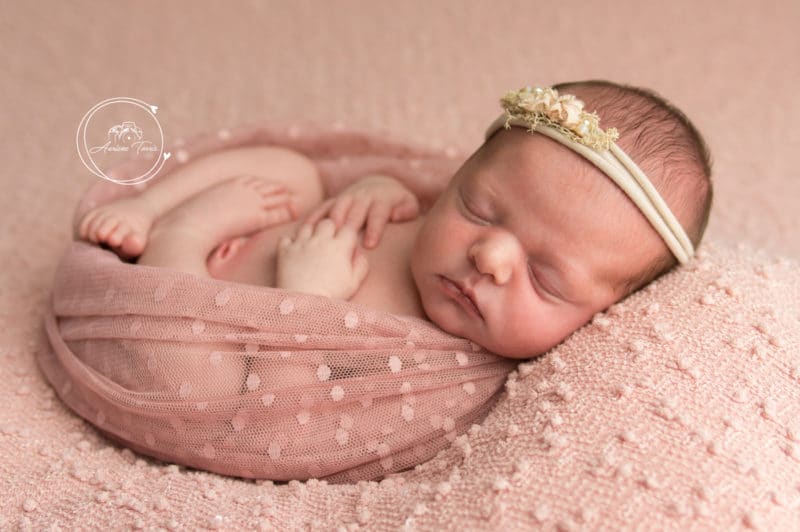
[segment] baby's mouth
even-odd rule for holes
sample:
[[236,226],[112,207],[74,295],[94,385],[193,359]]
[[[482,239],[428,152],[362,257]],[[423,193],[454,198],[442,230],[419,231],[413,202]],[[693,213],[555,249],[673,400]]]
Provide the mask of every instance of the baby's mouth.
[[484,320],[482,313],[477,305],[473,294],[457,282],[443,276],[439,276],[444,284],[444,289],[455,298],[457,298],[462,304],[464,306],[482,320]]

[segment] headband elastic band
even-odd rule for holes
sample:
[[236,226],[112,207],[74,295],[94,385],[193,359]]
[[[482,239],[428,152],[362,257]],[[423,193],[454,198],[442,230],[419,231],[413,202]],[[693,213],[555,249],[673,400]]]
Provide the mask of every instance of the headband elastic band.
[[[485,134],[486,140],[502,127],[507,129],[512,126],[524,127],[529,131],[534,130],[555,140],[586,158],[601,170],[617,184],[642,212],[681,264],[687,262],[694,253],[693,245],[680,224],[663,199],[638,165],[613,141],[606,142],[608,149],[591,147],[567,137],[561,129],[576,130],[572,125],[556,124],[556,128],[550,125],[554,120],[547,119],[530,121],[514,115],[506,107],[506,112],[502,114],[490,125]],[[563,95],[571,101],[580,102],[571,96]],[[596,116],[595,117],[595,131],[605,134],[596,127]]]

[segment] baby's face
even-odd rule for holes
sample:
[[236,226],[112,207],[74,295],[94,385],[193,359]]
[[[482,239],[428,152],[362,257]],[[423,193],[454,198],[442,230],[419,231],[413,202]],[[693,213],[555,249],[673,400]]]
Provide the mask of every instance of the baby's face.
[[[427,215],[412,250],[411,269],[426,315],[443,330],[470,340],[499,355],[514,358],[527,358],[544,353],[621,297],[619,283],[641,269],[664,249],[660,239],[630,200],[602,172],[573,151],[548,138],[516,127],[498,131],[484,149],[461,167]],[[454,289],[453,282],[472,294],[477,310]]]

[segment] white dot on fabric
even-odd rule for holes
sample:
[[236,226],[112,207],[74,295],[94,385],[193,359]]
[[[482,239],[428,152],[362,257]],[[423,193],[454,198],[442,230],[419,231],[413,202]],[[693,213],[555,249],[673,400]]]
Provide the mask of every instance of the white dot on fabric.
[[411,383],[407,381],[405,381],[401,384],[400,391],[403,394],[411,392],[411,387],[412,389]]
[[230,138],[231,136],[231,132],[227,129],[219,129],[217,133],[217,137],[221,140],[226,140]]
[[336,429],[335,437],[336,441],[342,446],[346,445],[349,439],[349,432],[341,428]]
[[402,362],[400,358],[394,355],[389,358],[389,366],[390,370],[394,373],[401,371],[402,367]]
[[291,298],[286,298],[281,301],[279,308],[279,312],[283,315],[288,315],[293,311],[295,307],[294,300]]
[[209,402],[204,401],[202,402],[197,402],[195,405],[198,411],[204,411],[207,409],[208,403]]
[[216,451],[213,445],[209,443],[207,443],[203,446],[202,451],[202,455],[207,458],[211,459],[215,458],[216,454]]
[[247,423],[247,417],[242,414],[238,414],[232,418],[231,422],[233,429],[237,432],[243,430]]
[[342,387],[337,385],[332,388],[330,394],[333,400],[337,401],[341,400],[344,396],[344,391]]
[[454,429],[455,425],[455,423],[453,419],[449,417],[445,417],[443,420],[442,427],[445,431],[450,431]]
[[205,324],[203,321],[199,320],[195,320],[192,324],[191,328],[193,333],[193,334],[198,335],[202,333],[205,329]]
[[230,289],[226,288],[216,294],[215,299],[215,304],[218,306],[223,306],[227,304],[230,299],[231,295]]
[[180,149],[176,151],[175,157],[177,161],[178,162],[182,164],[187,162],[189,159],[189,155],[187,151],[183,149]]
[[331,370],[329,366],[323,364],[323,365],[318,366],[317,371],[317,378],[321,381],[327,381],[331,374]]
[[427,356],[425,352],[418,351],[414,353],[413,357],[416,363],[421,363],[425,361]]
[[294,338],[297,343],[303,343],[308,339],[308,335],[306,334],[296,334],[295,333]]
[[155,444],[155,438],[152,433],[146,433],[145,436],[145,440],[148,446],[153,447]]
[[468,364],[468,357],[465,353],[461,352],[456,352],[455,355],[456,360],[459,366],[464,366]]
[[275,395],[273,394],[265,394],[261,397],[261,401],[264,406],[270,406],[274,403]]
[[357,314],[353,311],[348,311],[346,314],[344,319],[345,323],[345,327],[352,329],[356,327],[359,322],[359,318]]
[[435,429],[439,429],[442,425],[443,420],[442,416],[441,416],[437,414],[434,414],[430,416],[430,423],[432,428]]
[[339,423],[340,427],[344,428],[345,429],[350,429],[354,426],[354,421],[352,417],[346,414],[342,414],[340,417],[340,421]]
[[473,395],[475,392],[475,384],[472,382],[467,382],[462,385],[463,390],[469,395]]
[[257,390],[261,382],[261,379],[257,373],[250,373],[247,378],[246,385],[249,391]]
[[377,445],[375,450],[378,455],[382,457],[386,457],[387,456],[391,453],[391,449],[389,445],[384,442],[382,442]]
[[146,365],[148,370],[152,372],[156,370],[157,364],[156,358],[154,353],[150,353],[147,358]]
[[214,366],[218,366],[221,363],[222,359],[222,355],[219,351],[214,351],[209,354],[209,360],[210,364]]
[[296,416],[297,420],[300,425],[304,425],[309,421],[310,417],[310,412],[306,410],[304,410],[299,412]]
[[280,443],[272,441],[268,448],[268,453],[270,457],[274,460],[279,459],[281,454],[281,447]]
[[389,456],[380,460],[380,463],[383,469],[387,471],[392,469],[393,465],[393,458]]
[[247,343],[246,343],[244,349],[245,347],[245,352],[252,353],[254,353],[258,351],[259,347],[257,344]]
[[106,302],[110,302],[116,294],[116,290],[113,288],[109,288],[105,293],[104,297],[104,301]]
[[413,408],[409,406],[404,404],[401,409],[401,414],[403,418],[406,421],[412,421],[414,418],[414,410]]
[[188,382],[185,381],[180,385],[179,392],[180,397],[184,399],[188,397],[192,390],[192,385]]
[[286,359],[290,357],[291,356],[291,352],[289,351],[280,351],[279,354],[281,358]]
[[142,324],[141,320],[137,319],[131,324],[130,329],[130,333],[134,334],[140,330],[142,326]]

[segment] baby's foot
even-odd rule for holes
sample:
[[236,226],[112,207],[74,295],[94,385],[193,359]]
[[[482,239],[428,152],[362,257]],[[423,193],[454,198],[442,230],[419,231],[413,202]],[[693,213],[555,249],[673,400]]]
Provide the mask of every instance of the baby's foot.
[[124,258],[132,258],[140,255],[146,246],[148,235],[155,218],[155,214],[150,204],[140,197],[125,198],[94,208],[84,215],[78,227],[78,235],[83,239],[98,244],[106,244]]
[[285,187],[254,176],[240,176],[228,180],[203,190],[186,200],[161,218],[154,225],[151,238],[160,238],[165,235],[179,235],[184,239],[189,239],[209,252],[221,242],[234,237],[247,235],[268,227],[288,222],[297,217],[296,206],[290,192]]

